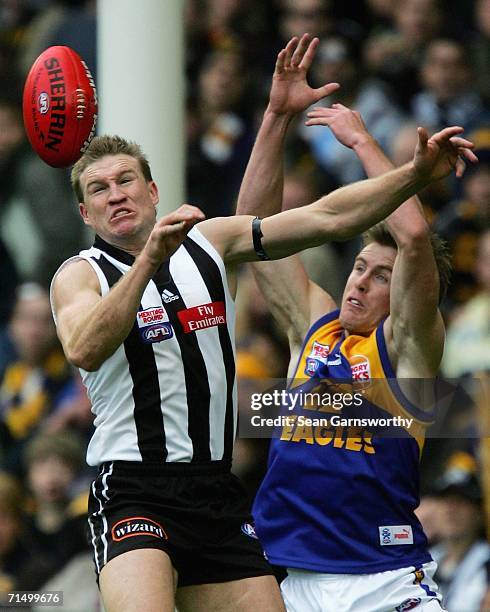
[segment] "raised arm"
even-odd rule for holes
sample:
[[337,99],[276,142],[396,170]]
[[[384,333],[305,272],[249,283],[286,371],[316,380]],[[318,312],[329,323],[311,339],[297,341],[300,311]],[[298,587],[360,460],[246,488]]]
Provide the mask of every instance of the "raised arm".
[[106,296],[101,296],[99,283],[95,273],[88,262],[78,259],[61,269],[54,279],[52,295],[57,322],[57,331],[67,357],[71,363],[86,370],[91,371],[98,369],[102,363],[114,353],[128,335],[133,325],[144,289],[162,262],[178,248],[193,225],[205,217],[197,208],[186,205],[157,221],[144,248],[135,261],[131,268],[110,290]]
[[[439,294],[439,275],[431,244],[431,234],[418,197],[414,196],[406,201],[386,219],[386,224],[398,247],[398,251],[391,278],[390,305],[390,315],[385,324],[385,333],[392,362],[397,365],[398,374],[408,376],[435,375],[442,355],[444,336],[442,319],[438,310]],[[366,128],[359,113],[339,104],[335,104],[330,108],[319,108],[309,111],[307,125],[327,125],[339,141],[355,151],[369,177],[378,176],[394,167]],[[471,143],[454,135],[450,140],[469,161],[477,161],[471,150]],[[428,139],[425,131],[420,131],[420,147],[425,148]],[[463,167],[458,163],[457,174],[461,175]]]
[[[263,218],[281,212],[283,191],[283,149],[288,126],[295,115],[302,112],[322,98],[331,94],[339,87],[337,83],[327,84],[317,89],[311,88],[307,81],[307,74],[313,60],[319,40],[306,34],[299,39],[294,37],[278,55],[272,82],[269,100],[242,183],[238,199],[237,214],[255,215]],[[291,346],[300,344],[311,321],[336,305],[327,293],[310,281],[298,256],[293,256],[273,263],[263,263],[255,267],[255,276],[274,316],[283,330],[288,334]],[[311,308],[312,302],[317,308]]]
[[307,73],[313,61],[319,40],[305,33],[300,39],[293,37],[278,55],[273,76],[269,100],[240,189],[237,206],[237,215],[248,214],[264,217],[280,212],[282,207],[283,179],[283,156],[284,142],[288,127],[293,117],[338,89],[338,83],[331,83],[316,89],[310,87],[307,81]]
[[[456,167],[458,171],[462,162],[458,155],[467,151],[470,144],[455,136],[463,130],[458,127],[451,127],[434,134],[428,141],[424,130],[419,130],[419,141],[412,161],[383,175],[340,188],[309,205],[298,209],[285,211],[262,220],[263,245],[266,252],[273,259],[284,257],[309,247],[316,246],[330,240],[345,240],[357,235],[386,217],[405,201],[430,183],[446,176]],[[226,262],[254,261],[258,259],[253,248],[250,226],[251,218],[237,217],[209,220],[200,225],[221,251]]]

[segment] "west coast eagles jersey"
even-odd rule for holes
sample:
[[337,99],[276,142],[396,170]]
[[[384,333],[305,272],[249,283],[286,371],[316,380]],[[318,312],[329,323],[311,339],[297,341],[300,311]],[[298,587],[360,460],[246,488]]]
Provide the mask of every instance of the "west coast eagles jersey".
[[[419,460],[425,429],[433,420],[431,413],[419,409],[406,398],[397,381],[387,353],[382,323],[368,336],[345,335],[339,321],[339,310],[321,317],[307,332],[290,388],[291,393],[320,389],[344,393],[350,390],[351,405],[338,410],[329,405],[303,405],[299,413],[292,411],[291,418],[272,441],[268,470],[254,503],[256,529],[271,563],[283,566],[329,573],[374,573],[424,563],[431,560],[422,528],[414,512],[419,503]],[[394,423],[391,427],[380,429],[378,423]],[[313,417],[309,421],[299,415]]]

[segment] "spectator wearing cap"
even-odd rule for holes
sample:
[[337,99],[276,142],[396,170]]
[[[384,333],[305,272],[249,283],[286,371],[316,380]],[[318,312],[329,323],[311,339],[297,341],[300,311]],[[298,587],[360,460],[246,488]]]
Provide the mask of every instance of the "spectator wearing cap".
[[456,453],[449,461],[445,473],[435,482],[433,493],[442,500],[439,530],[440,541],[431,551],[432,558],[438,563],[438,569],[434,577],[443,595],[443,603],[448,612],[478,612],[487,587],[487,576],[486,565],[490,558],[490,546],[484,536],[484,516],[482,504],[482,493],[476,473],[476,464],[473,458],[465,453]]

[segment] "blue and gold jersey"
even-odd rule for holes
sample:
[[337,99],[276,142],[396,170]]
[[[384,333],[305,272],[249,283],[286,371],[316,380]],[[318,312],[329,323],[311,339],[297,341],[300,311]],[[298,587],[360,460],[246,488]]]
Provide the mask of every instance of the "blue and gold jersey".
[[[253,509],[257,532],[272,564],[329,573],[375,573],[423,563],[431,560],[422,528],[414,512],[419,503],[419,459],[426,427],[432,422],[432,416],[413,405],[402,393],[389,360],[383,332],[383,322],[368,336],[345,335],[339,321],[339,310],[324,316],[311,327],[305,339],[289,391],[293,393],[321,388],[332,390],[352,391],[351,396],[359,398],[359,402],[339,409],[331,405],[303,405],[299,414],[314,417],[308,420],[294,413],[277,437],[272,440],[268,471],[258,492]],[[394,423],[388,430],[377,430],[375,424],[382,421]]]

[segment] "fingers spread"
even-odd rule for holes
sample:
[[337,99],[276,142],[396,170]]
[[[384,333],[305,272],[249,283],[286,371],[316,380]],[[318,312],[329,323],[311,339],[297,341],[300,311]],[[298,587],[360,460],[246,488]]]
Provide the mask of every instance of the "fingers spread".
[[452,137],[463,132],[465,130],[459,126],[451,126],[444,129],[434,134],[431,138],[437,141],[448,140]]
[[281,74],[284,70],[284,65],[285,61],[286,51],[285,49],[282,49],[279,53],[277,57],[275,68],[276,75],[277,74]]
[[458,149],[458,151],[459,155],[465,158],[469,161],[473,163],[477,163],[479,161],[477,156],[470,149],[463,147],[462,147]]
[[330,95],[336,91],[340,88],[340,84],[336,83],[329,83],[315,90],[315,92],[317,95],[319,100]]
[[290,67],[291,63],[291,59],[294,51],[298,42],[298,38],[297,37],[293,37],[288,43],[286,46],[285,50],[284,61],[284,68],[286,69]]
[[301,38],[293,54],[291,61],[291,66],[299,66],[310,44],[311,38],[309,34],[304,34]]
[[449,139],[451,143],[459,147],[474,148],[474,144],[470,141],[460,137],[452,137]]
[[306,71],[309,69],[312,63],[319,43],[319,39],[315,37],[310,41],[303,58],[300,63],[300,67]]

